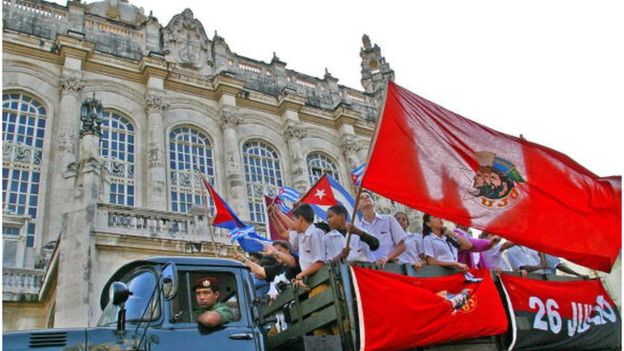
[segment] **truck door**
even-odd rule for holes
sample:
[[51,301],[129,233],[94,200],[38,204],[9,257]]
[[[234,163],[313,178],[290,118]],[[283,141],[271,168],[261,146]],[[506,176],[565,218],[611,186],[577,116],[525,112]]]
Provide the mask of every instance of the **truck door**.
[[[208,270],[195,267],[184,267],[178,266],[178,290],[176,296],[165,303],[166,319],[161,328],[150,330],[148,339],[149,345],[153,351],[168,350],[221,350],[238,351],[261,350],[262,346],[258,343],[258,332],[254,329],[249,307],[248,298],[243,287],[244,282],[238,268],[220,267],[215,267]],[[212,282],[217,281],[219,293],[218,302],[223,304],[219,307],[231,310],[232,320],[218,327],[208,328],[201,325],[196,321],[198,311],[198,302],[193,288],[195,281],[210,277]]]

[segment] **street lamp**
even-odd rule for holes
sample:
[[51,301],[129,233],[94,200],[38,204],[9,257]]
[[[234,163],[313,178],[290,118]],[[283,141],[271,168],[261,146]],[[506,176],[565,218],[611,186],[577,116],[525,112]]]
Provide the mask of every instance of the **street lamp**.
[[82,103],[80,111],[80,118],[82,125],[80,132],[81,137],[87,134],[94,134],[101,137],[101,125],[104,121],[103,114],[103,110],[101,102],[95,98],[95,92],[92,97],[87,99]]

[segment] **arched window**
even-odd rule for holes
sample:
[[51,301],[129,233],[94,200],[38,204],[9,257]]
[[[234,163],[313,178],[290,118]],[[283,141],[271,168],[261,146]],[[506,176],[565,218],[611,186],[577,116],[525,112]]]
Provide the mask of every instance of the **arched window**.
[[310,181],[310,184],[314,184],[322,175],[327,173],[332,176],[335,180],[340,181],[339,177],[339,173],[335,164],[331,159],[324,154],[318,152],[315,152],[308,154],[307,159],[308,172]]
[[251,222],[257,222],[264,223],[265,219],[265,208],[263,195],[275,195],[278,188],[283,186],[281,170],[279,157],[274,149],[270,146],[260,141],[251,141],[244,144],[243,149],[244,164],[247,187],[247,192],[249,199],[249,210]]
[[40,102],[27,95],[19,93],[4,93],[3,98],[2,139],[3,145],[2,204],[4,213],[30,217],[26,230],[26,246],[33,247],[38,214],[38,197],[40,182],[43,144],[46,124],[46,110]]
[[171,185],[171,211],[185,213],[189,211],[193,205],[204,205],[205,201],[205,190],[197,170],[206,176],[211,184],[214,184],[214,171],[212,151],[212,146],[208,137],[201,132],[188,126],[174,128],[169,135],[169,154]]
[[104,121],[101,126],[102,130],[102,134],[100,150],[100,156],[104,159],[109,170],[111,178],[109,203],[130,206],[135,206],[135,174],[134,170],[135,158],[135,130],[131,122],[125,117],[115,112],[109,111],[103,113]]

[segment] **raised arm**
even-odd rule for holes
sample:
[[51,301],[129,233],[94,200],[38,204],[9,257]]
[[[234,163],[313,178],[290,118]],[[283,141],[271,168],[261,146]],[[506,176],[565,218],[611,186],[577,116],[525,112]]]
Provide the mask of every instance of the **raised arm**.
[[456,233],[455,232],[451,230],[445,229],[446,230],[442,233],[445,235],[454,238],[459,244],[459,250],[470,250],[473,246],[471,242],[465,237]]

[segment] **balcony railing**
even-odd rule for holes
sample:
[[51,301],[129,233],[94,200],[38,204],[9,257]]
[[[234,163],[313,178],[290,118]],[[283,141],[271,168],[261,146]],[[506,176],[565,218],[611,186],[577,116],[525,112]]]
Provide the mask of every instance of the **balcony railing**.
[[99,203],[97,213],[97,224],[95,230],[99,232],[126,235],[130,235],[150,237],[156,237],[166,239],[189,240],[205,239],[213,233],[217,242],[225,242],[227,239],[227,234],[223,232],[214,230],[209,224],[209,219],[206,213],[196,213],[185,214],[141,208],[137,208],[103,203]]
[[3,301],[36,301],[43,281],[45,272],[44,270],[32,269],[11,268],[3,267]]

